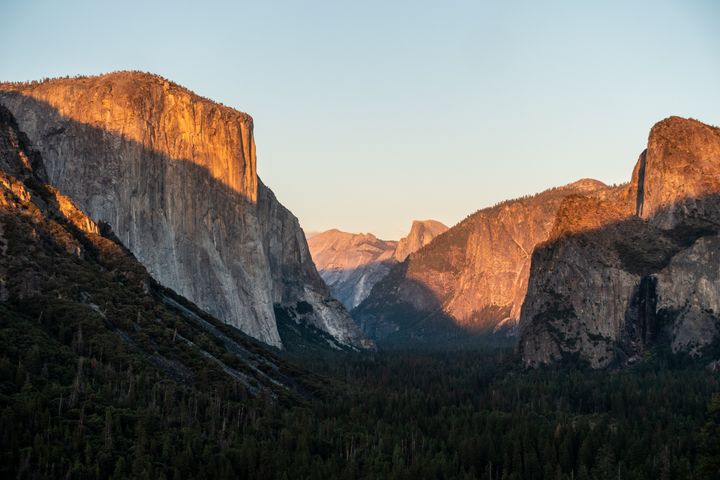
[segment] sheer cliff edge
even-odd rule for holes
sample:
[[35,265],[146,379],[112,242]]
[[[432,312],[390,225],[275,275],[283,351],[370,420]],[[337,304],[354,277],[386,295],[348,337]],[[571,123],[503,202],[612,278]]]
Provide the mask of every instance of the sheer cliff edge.
[[158,76],[136,72],[120,72],[106,75],[17,84],[0,84],[0,102],[11,111],[23,131],[43,157],[50,183],[68,196],[94,220],[107,222],[122,242],[142,262],[159,282],[173,289],[219,319],[270,345],[282,347],[276,319],[277,308],[289,312],[289,317],[330,334],[339,344],[354,348],[372,347],[341,304],[332,298],[313,265],[304,236],[296,217],[279,203],[257,176],[253,121],[249,115],[210,101]]

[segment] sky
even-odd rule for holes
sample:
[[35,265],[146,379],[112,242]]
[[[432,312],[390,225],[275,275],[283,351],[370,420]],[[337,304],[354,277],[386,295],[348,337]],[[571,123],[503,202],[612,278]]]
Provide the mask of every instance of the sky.
[[0,30],[5,41],[0,58],[0,80],[21,80],[132,69],[157,73],[205,96],[253,115],[259,175],[308,232],[336,228],[352,232],[370,232],[389,240],[406,235],[412,220],[434,218],[451,226],[477,210],[501,201],[591,176],[607,183],[627,182],[652,124],[670,115],[686,116],[720,126],[720,2],[713,0],[597,1],[328,1],[324,2],[236,1],[64,1],[0,0]]

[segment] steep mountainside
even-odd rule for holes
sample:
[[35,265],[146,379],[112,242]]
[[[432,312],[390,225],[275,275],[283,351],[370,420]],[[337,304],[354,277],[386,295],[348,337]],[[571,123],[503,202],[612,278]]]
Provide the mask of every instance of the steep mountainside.
[[669,344],[674,351],[699,352],[720,337],[720,143],[720,130],[693,120],[671,117],[656,124],[651,130],[646,151],[641,154],[629,185],[601,194],[577,195],[564,200],[549,240],[535,251],[527,297],[522,310],[520,350],[527,366],[556,361],[569,354],[578,356],[596,367],[632,361],[650,347],[659,343]]
[[[323,393],[329,386],[326,381],[293,366],[271,353],[267,347],[207,314],[186,299],[159,285],[129,251],[117,243],[107,225],[98,225],[53,187],[46,184],[41,155],[30,149],[28,139],[20,133],[9,111],[0,105],[0,407],[2,414],[0,474],[5,478],[130,478],[144,475],[156,465],[162,465],[169,476],[189,442],[206,448],[208,461],[221,447],[234,452],[248,437],[250,415],[254,419],[261,405],[272,404],[294,405]],[[188,476],[206,475],[209,467],[204,463]],[[79,455],[88,461],[75,462]]]
[[[213,318],[182,297],[159,285],[129,251],[113,240],[114,236],[107,226],[99,226],[52,186],[47,185],[41,155],[30,148],[28,139],[19,131],[9,111],[0,105],[0,302],[2,338],[8,341],[15,335],[15,345],[2,344],[3,356],[36,344],[41,339],[43,354],[56,349],[71,357],[70,346],[83,352],[78,356],[103,362],[116,355],[136,355],[143,369],[154,370],[164,377],[180,383],[191,384],[198,378],[200,367],[209,369],[224,381],[241,385],[252,395],[266,388],[274,395],[298,386],[291,376],[301,373],[280,360],[255,341]],[[53,360],[45,357],[44,362],[52,364]]]
[[353,311],[353,315],[367,334],[373,338],[387,343],[424,342],[437,342],[447,336],[466,336],[467,331],[489,331],[501,325],[513,326],[517,320],[525,294],[530,267],[530,257],[536,244],[548,238],[554,224],[557,211],[565,198],[580,193],[608,189],[603,183],[592,180],[582,180],[566,186],[549,190],[531,197],[504,202],[494,207],[479,211],[441,235],[397,266],[380,282],[374,287],[368,298]]
[[252,117],[205,99],[160,77],[132,71],[87,78],[61,79],[29,84],[0,84],[0,103],[6,105],[44,158],[50,183],[75,201],[94,221],[105,221],[159,282],[177,291],[218,318],[271,345],[281,346],[275,315],[278,308],[294,320],[330,334],[339,343],[357,347],[370,345],[342,306],[332,298],[313,265],[298,221],[257,178]]
[[404,261],[407,256],[428,243],[438,235],[447,230],[446,226],[434,220],[414,221],[409,234],[398,242],[381,240],[370,234],[355,234],[343,232],[335,229],[309,236],[308,244],[314,261],[320,274],[329,287],[333,296],[341,301],[348,309],[352,309],[368,296],[373,286],[385,276],[394,264]]

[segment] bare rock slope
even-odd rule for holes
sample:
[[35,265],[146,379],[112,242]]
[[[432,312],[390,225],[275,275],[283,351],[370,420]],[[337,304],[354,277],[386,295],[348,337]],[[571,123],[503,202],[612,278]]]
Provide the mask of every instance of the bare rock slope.
[[671,117],[656,124],[650,132],[647,149],[640,156],[629,184],[603,192],[569,197],[564,200],[549,239],[535,250],[527,295],[521,314],[519,347],[525,363],[530,366],[555,361],[572,354],[596,367],[631,362],[652,346],[661,343],[669,344],[673,350],[697,353],[720,337],[720,136],[720,130],[693,120]]
[[446,336],[465,336],[467,332],[490,331],[502,325],[513,327],[517,321],[525,295],[530,269],[530,259],[536,245],[548,239],[552,230],[557,212],[565,198],[583,192],[603,190],[608,188],[600,182],[586,179],[566,186],[552,189],[533,196],[505,202],[477,212],[439,236],[398,265],[374,287],[368,298],[353,311],[353,315],[367,334],[378,341],[390,343],[433,343]]
[[329,287],[334,297],[340,300],[348,309],[352,309],[368,296],[373,286],[387,275],[393,265],[403,261],[409,255],[430,242],[433,238],[447,230],[446,226],[436,220],[415,220],[407,236],[398,241],[381,240],[370,234],[354,234],[340,231],[335,229],[313,235],[309,238],[308,243],[312,256],[320,274]]
[[158,281],[182,294],[218,318],[271,345],[281,346],[275,315],[275,307],[296,312],[292,317],[333,335],[340,343],[360,347],[370,345],[342,306],[333,299],[313,266],[303,233],[296,218],[276,200],[271,191],[257,177],[252,117],[208,100],[158,76],[134,72],[122,72],[95,77],[53,80],[28,84],[0,84],[0,102],[8,107],[44,159],[49,181],[78,204],[94,220],[108,222],[123,244],[132,251]]

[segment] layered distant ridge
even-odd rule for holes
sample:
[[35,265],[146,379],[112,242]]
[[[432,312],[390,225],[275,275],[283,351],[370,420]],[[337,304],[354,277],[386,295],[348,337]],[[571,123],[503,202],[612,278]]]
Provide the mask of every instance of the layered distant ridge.
[[352,313],[365,332],[382,344],[433,345],[471,341],[475,333],[519,333],[519,351],[526,365],[534,366],[571,357],[586,362],[596,368],[631,363],[656,346],[665,344],[673,350],[699,354],[720,348],[720,164],[720,129],[689,119],[671,117],[656,124],[650,132],[647,148],[640,156],[629,184],[611,187],[588,179],[478,211],[396,266],[373,289],[370,294]]
[[549,190],[534,196],[504,202],[491,208],[480,210],[446,232],[408,258],[406,262],[395,267],[372,291],[368,298],[353,311],[353,315],[367,334],[378,341],[388,343],[434,343],[452,338],[463,338],[468,332],[491,331],[501,325],[512,327],[517,322],[527,286],[532,252],[536,245],[549,237],[556,214],[564,198],[578,193],[606,189],[606,185],[594,180],[582,180],[573,184]]
[[416,221],[412,224],[410,232],[398,242],[381,240],[370,234],[354,234],[340,231],[335,229],[320,233],[316,233],[309,238],[308,243],[314,261],[321,275],[329,287],[333,295],[343,303],[348,309],[352,309],[368,296],[373,286],[385,276],[394,264],[404,261],[407,256],[430,242],[438,235],[447,230],[446,226],[435,220]]

